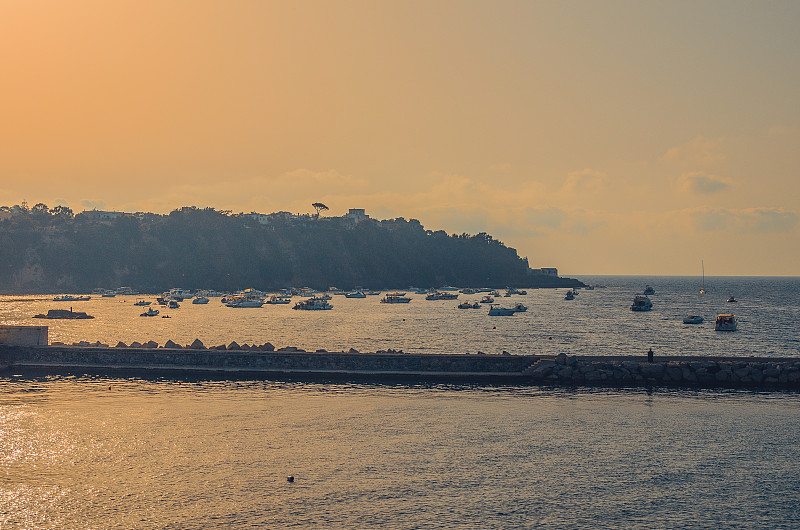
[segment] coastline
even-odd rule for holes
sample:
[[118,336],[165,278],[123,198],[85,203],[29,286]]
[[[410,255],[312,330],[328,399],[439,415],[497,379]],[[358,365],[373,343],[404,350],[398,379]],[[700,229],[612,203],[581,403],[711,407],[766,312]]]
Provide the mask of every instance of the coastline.
[[285,351],[136,348],[33,346],[0,346],[0,374],[96,374],[134,376],[138,374],[163,374],[170,377],[190,376],[194,378],[288,378],[302,380],[337,379],[368,381],[409,381],[567,386],[748,388],[770,390],[800,390],[800,358],[682,357],[658,357],[649,363],[645,356],[598,356],[482,355],[459,354],[437,355],[393,353],[346,353]]

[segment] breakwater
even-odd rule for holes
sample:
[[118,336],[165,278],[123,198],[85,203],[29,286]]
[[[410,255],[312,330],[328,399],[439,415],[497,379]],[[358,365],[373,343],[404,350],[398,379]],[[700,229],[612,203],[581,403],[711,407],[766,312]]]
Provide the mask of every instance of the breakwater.
[[293,348],[271,349],[222,350],[158,347],[148,343],[148,347],[62,346],[0,346],[0,369],[19,371],[32,370],[51,372],[90,373],[167,373],[172,375],[189,374],[195,377],[216,374],[251,377],[290,377],[297,378],[330,377],[377,380],[404,379],[464,382],[498,382],[574,386],[649,386],[800,389],[800,358],[666,357],[649,362],[645,357],[597,356],[475,355],[426,355],[391,352],[372,353],[344,352],[303,352]]

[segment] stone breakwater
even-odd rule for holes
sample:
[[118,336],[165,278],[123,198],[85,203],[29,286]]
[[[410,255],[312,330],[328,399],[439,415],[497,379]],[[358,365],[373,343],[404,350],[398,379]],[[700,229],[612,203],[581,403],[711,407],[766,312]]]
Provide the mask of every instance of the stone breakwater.
[[403,354],[398,352],[369,353],[347,352],[304,352],[294,348],[263,347],[212,349],[156,347],[136,344],[140,347],[121,346],[112,348],[104,346],[0,346],[0,369],[80,373],[163,373],[198,376],[220,373],[227,377],[239,374],[249,377],[328,377],[357,378],[377,381],[391,379],[410,379],[464,382],[489,382],[570,386],[630,386],[752,388],[800,390],[800,358],[662,357],[649,362],[643,357],[597,356],[471,355],[462,354],[444,355]]

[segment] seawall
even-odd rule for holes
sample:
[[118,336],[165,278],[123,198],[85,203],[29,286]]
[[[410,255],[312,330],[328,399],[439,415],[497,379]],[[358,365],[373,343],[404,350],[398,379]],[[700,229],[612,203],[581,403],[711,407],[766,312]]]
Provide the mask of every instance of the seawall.
[[469,355],[429,355],[390,353],[325,353],[260,351],[223,351],[200,349],[77,347],[45,346],[0,346],[0,370],[18,372],[33,371],[38,373],[165,374],[174,377],[236,377],[316,379],[331,378],[373,380],[422,380],[577,386],[646,386],[781,389],[800,390],[800,358],[658,357],[651,363],[644,357],[601,356]]

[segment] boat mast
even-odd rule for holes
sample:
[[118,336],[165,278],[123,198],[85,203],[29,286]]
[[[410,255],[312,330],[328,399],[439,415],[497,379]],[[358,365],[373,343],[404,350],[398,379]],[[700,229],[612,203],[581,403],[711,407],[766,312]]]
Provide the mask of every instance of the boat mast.
[[702,277],[702,286],[700,292],[702,294],[706,293],[705,292],[704,283],[704,261],[702,260],[701,259]]

